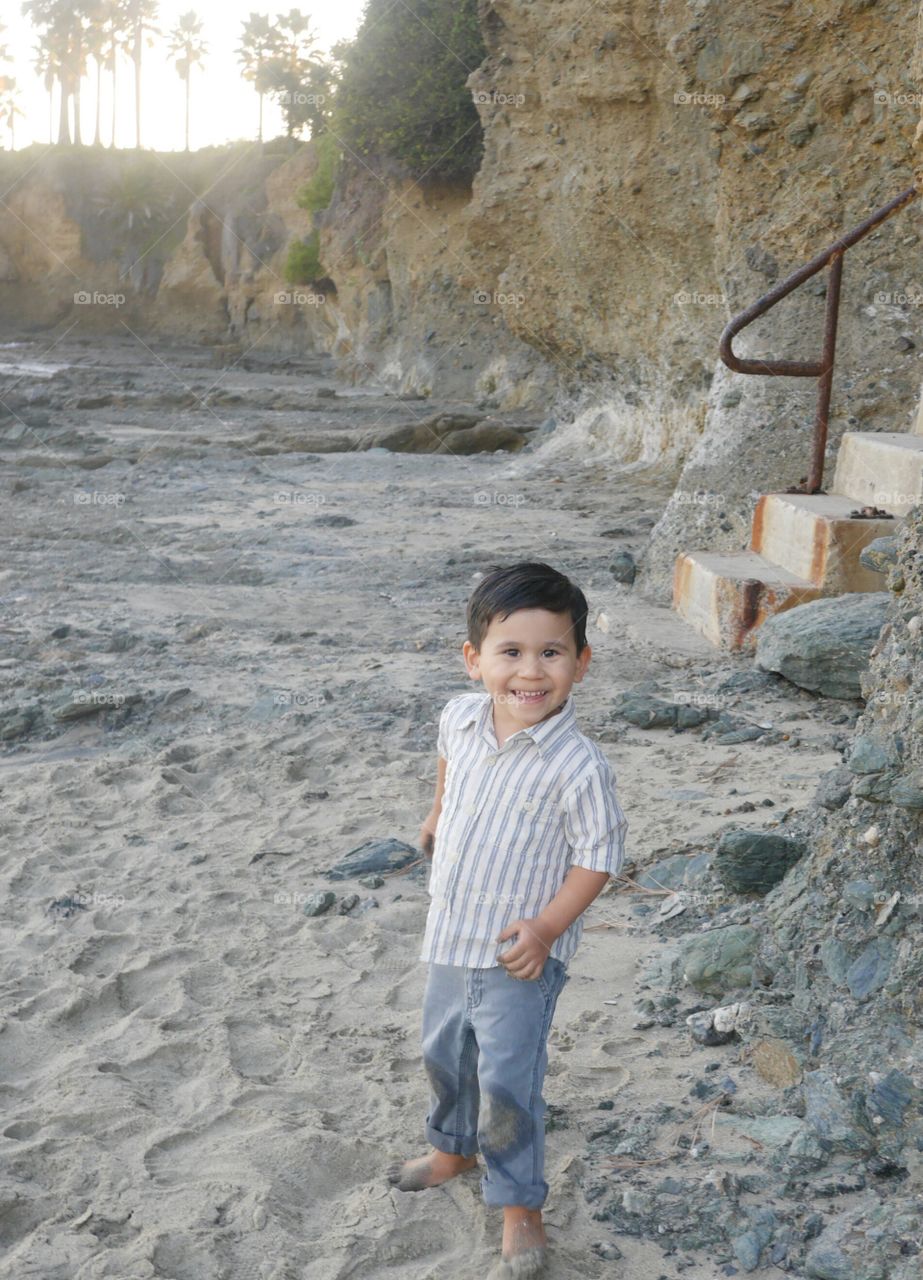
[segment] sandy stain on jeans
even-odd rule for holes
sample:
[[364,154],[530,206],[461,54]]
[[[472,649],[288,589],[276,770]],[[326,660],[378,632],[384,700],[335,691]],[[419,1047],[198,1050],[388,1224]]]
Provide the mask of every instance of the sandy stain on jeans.
[[513,1155],[528,1145],[532,1135],[532,1119],[530,1111],[518,1104],[510,1094],[496,1091],[482,1094],[478,1128],[478,1139],[482,1154],[499,1157]]

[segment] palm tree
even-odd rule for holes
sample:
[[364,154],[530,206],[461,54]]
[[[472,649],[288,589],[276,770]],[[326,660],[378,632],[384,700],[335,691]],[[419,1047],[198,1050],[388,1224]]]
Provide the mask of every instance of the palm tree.
[[38,67],[45,76],[45,86],[49,87],[49,78],[58,80],[60,87],[58,144],[70,144],[71,138],[69,115],[70,101],[74,99],[74,141],[80,144],[79,84],[84,69],[83,14],[80,5],[67,0],[26,0],[22,9],[39,32]]
[[310,30],[310,18],[296,9],[292,9],[286,14],[278,14],[275,25],[276,39],[272,56],[268,59],[262,73],[265,86],[279,91],[279,100],[286,118],[286,130],[290,139],[306,121],[305,104],[314,91],[310,87],[316,76],[320,65],[310,54],[317,42]]
[[84,40],[87,54],[93,59],[96,70],[95,123],[93,146],[101,146],[100,127],[101,95],[102,72],[105,62],[105,47],[106,39],[104,5],[101,0],[88,0],[86,12],[87,22],[84,34]]
[[181,15],[176,25],[169,34],[169,53],[175,62],[178,74],[185,82],[185,150],[189,152],[189,128],[191,71],[194,65],[201,65],[208,48],[202,37],[202,22],[192,9]]
[[243,68],[243,78],[253,83],[259,94],[259,122],[258,139],[261,144],[263,140],[263,102],[267,86],[264,81],[265,64],[278,50],[279,38],[267,15],[251,12],[248,20],[243,23],[241,43],[238,48],[238,60]]
[[50,51],[40,42],[34,48],[35,59],[34,66],[36,71],[43,81],[44,86],[49,98],[49,133],[48,138],[49,144],[53,144],[53,99],[56,76],[55,63]]
[[142,53],[145,42],[149,47],[153,44],[152,37],[159,33],[155,25],[158,6],[157,0],[126,0],[125,12],[126,22],[130,35],[130,51],[135,70],[135,102],[136,146],[140,151],[141,143],[141,75]]
[[8,76],[0,76],[0,126],[4,125],[8,128],[10,136],[10,150],[15,150],[15,118],[24,115],[18,106],[16,81],[14,77]]
[[128,50],[126,42],[129,31],[128,0],[100,0],[100,8],[102,17],[103,39],[101,53],[105,67],[111,77],[111,102],[110,147],[116,147],[117,93],[117,78],[119,54]]

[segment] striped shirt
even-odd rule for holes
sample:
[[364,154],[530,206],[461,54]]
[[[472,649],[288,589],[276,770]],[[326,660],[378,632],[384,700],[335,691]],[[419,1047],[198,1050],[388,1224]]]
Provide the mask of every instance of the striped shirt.
[[[464,693],[447,702],[439,721],[438,752],[447,762],[444,796],[435,838],[429,882],[430,902],[420,960],[470,967],[494,967],[513,942],[496,943],[496,936],[513,920],[537,916],[557,894],[571,865],[616,874],[622,865],[627,821],[617,801],[613,773],[601,749],[578,730],[572,692],[559,712],[536,725],[519,730],[499,746],[494,732],[491,695],[486,692]],[[552,945],[551,954],[566,964],[576,950],[584,927],[581,916]]]

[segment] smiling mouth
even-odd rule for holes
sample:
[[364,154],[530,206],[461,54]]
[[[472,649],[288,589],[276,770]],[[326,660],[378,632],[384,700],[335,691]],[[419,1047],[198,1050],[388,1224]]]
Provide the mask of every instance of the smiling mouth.
[[517,700],[524,703],[538,703],[547,695],[548,691],[530,691],[514,690],[513,692]]

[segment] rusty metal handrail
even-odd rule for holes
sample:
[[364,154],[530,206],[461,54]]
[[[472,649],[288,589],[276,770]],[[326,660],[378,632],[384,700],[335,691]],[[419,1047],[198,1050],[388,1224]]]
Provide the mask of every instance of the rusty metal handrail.
[[[787,492],[817,493],[821,491],[827,437],[844,254],[851,247],[889,217],[907,205],[919,194],[916,187],[910,187],[831,245],[730,321],[722,333],[719,344],[720,357],[730,369],[739,373],[773,376],[814,377],[819,379],[811,465],[808,478],[800,485],[791,487]],[[819,361],[760,360],[739,358],[733,351],[733,339],[742,330],[829,263],[830,269],[827,289],[823,353]]]

